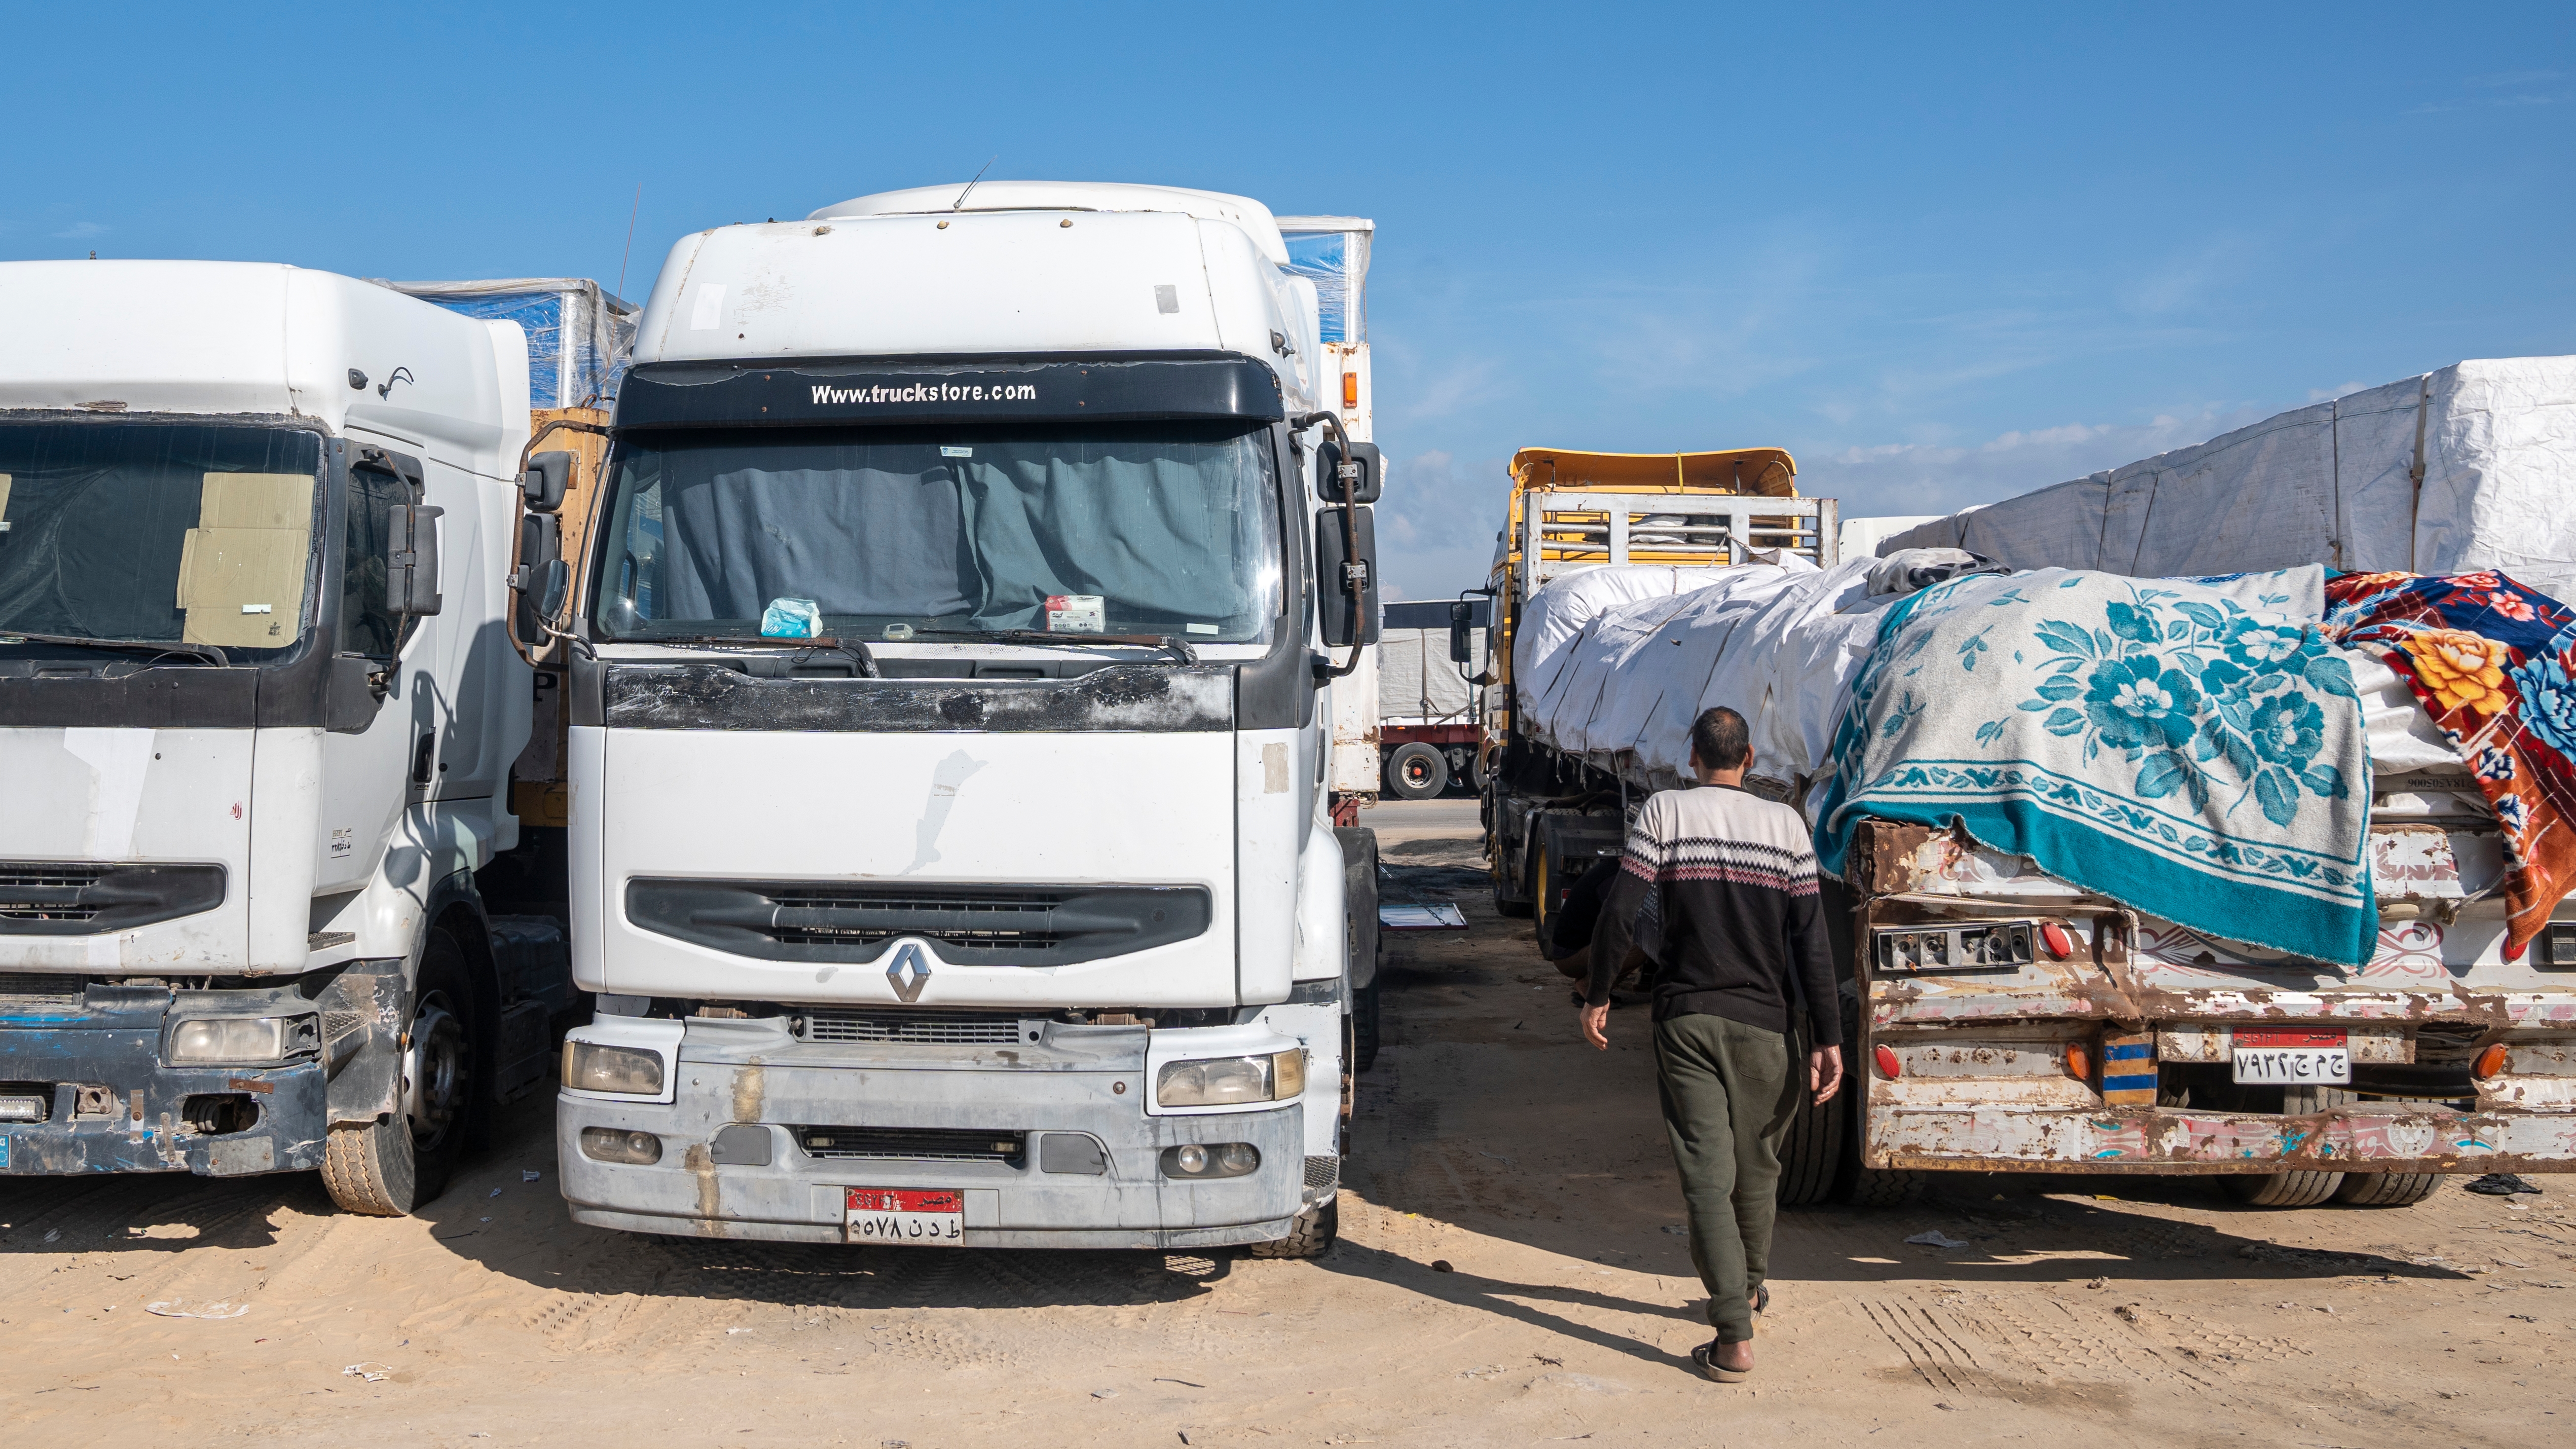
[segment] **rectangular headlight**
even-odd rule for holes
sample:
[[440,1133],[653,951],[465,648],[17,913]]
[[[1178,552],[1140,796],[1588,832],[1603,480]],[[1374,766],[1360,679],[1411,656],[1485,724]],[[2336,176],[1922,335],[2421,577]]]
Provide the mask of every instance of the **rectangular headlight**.
[[1292,1099],[1302,1094],[1304,1086],[1304,1055],[1301,1050],[1274,1054],[1168,1062],[1159,1070],[1156,1083],[1156,1102],[1162,1107],[1199,1107],[1240,1105]]
[[564,1048],[563,1085],[572,1090],[643,1096],[659,1096],[663,1090],[664,1070],[660,1054],[649,1050],[580,1041],[567,1041]]
[[307,1043],[303,1039],[311,1034],[302,1028],[311,1018],[265,1017],[261,1018],[193,1018],[180,1021],[172,1028],[167,1060],[169,1065],[259,1064],[280,1062]]

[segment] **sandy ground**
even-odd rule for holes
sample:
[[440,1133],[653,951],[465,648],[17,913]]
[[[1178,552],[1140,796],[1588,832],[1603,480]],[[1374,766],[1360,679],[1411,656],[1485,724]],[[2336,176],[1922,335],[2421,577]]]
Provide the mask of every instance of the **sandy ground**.
[[[1802,1210],[1784,1214],[1755,1381],[1723,1387],[1690,1376],[1686,1351],[1705,1339],[1636,1012],[1615,1013],[1609,1054],[1579,1049],[1564,988],[1461,868],[1475,867],[1472,801],[1376,809],[1388,860],[1425,890],[1454,890],[1474,929],[1392,949],[1384,1057],[1364,1082],[1340,1247],[1316,1263],[1211,1256],[769,1247],[627,1236],[571,1226],[556,1194],[548,1102],[525,1103],[489,1152],[419,1219],[337,1216],[312,1178],[7,1180],[0,1187],[0,1441],[14,1447],[110,1443],[884,1445],[1692,1444],[1946,1442],[2561,1445],[2576,1441],[2569,1349],[2576,1291],[2576,1180],[2545,1177],[2546,1195],[2497,1200],[2448,1188],[2412,1210],[2238,1210],[2202,1182],[1961,1176],[1904,1211]],[[155,1316],[152,1305],[248,1307],[220,1320]],[[1928,1229],[1965,1244],[1952,1250],[1905,1244]]]

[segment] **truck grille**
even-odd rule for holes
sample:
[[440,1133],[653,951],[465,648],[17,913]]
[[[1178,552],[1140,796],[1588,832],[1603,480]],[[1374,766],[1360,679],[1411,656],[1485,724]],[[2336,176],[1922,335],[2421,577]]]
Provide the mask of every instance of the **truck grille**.
[[831,1160],[896,1160],[1003,1163],[1017,1168],[1024,1161],[1025,1133],[963,1130],[804,1126],[793,1129],[800,1147],[808,1157]]
[[225,870],[221,865],[0,862],[0,934],[69,936],[105,934],[213,909],[225,900]]
[[81,997],[85,988],[85,979],[80,976],[17,972],[0,972],[0,997],[14,998],[71,999]]
[[804,1015],[800,1039],[820,1043],[881,1043],[951,1045],[1013,1045],[1025,1035],[1019,1018],[1014,1015],[946,1011],[890,1012],[813,1011]]
[[1212,921],[1212,898],[1204,887],[936,885],[636,879],[626,886],[628,919],[647,930],[739,956],[780,961],[871,964],[904,937],[929,941],[942,958],[998,966],[1049,966],[1084,962],[1138,951],[1201,935]]

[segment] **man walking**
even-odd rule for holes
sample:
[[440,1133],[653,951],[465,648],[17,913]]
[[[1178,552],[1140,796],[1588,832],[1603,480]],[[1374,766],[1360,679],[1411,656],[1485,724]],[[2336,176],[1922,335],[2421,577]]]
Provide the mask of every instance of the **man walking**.
[[[1767,1302],[1767,1262],[1776,1209],[1779,1146],[1803,1086],[1821,1106],[1841,1084],[1840,1016],[1812,846],[1798,811],[1747,793],[1741,783],[1752,758],[1746,720],[1722,706],[1702,712],[1691,728],[1691,764],[1701,788],[1659,792],[1644,803],[1627,840],[1622,867],[1596,928],[1580,1022],[1586,1041],[1605,1050],[1610,990],[1633,943],[1653,960],[1653,1033],[1662,1112],[1684,1188],[1693,1262],[1707,1291],[1716,1340],[1692,1353],[1701,1372],[1720,1382],[1741,1381],[1752,1371],[1753,1314]],[[1801,1006],[1810,1049],[1803,1074],[1794,1071],[1791,1038]]]

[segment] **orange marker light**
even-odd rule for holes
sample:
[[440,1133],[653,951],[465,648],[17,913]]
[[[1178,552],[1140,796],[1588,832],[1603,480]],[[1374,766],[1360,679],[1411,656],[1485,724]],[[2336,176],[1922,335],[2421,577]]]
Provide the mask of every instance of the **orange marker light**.
[[1884,1044],[1873,1047],[1873,1058],[1881,1074],[1890,1081],[1901,1077],[1902,1065],[1896,1053]]
[[2483,1081],[2498,1075],[2506,1066],[2509,1055],[2508,1048],[2503,1044],[2499,1043],[2488,1046],[2478,1055],[2473,1066],[2473,1074],[2476,1079]]
[[2072,934],[2062,922],[2048,921],[2043,924],[2040,932],[2043,945],[2053,959],[2063,961],[2071,958],[2075,949]]
[[2066,1047],[2065,1060],[2066,1070],[2069,1076],[2079,1081],[2089,1082],[2092,1076],[2088,1049],[2080,1044],[2071,1043]]
[[1342,373],[1342,407],[1347,410],[1356,410],[1359,400],[1359,382],[1356,371]]

